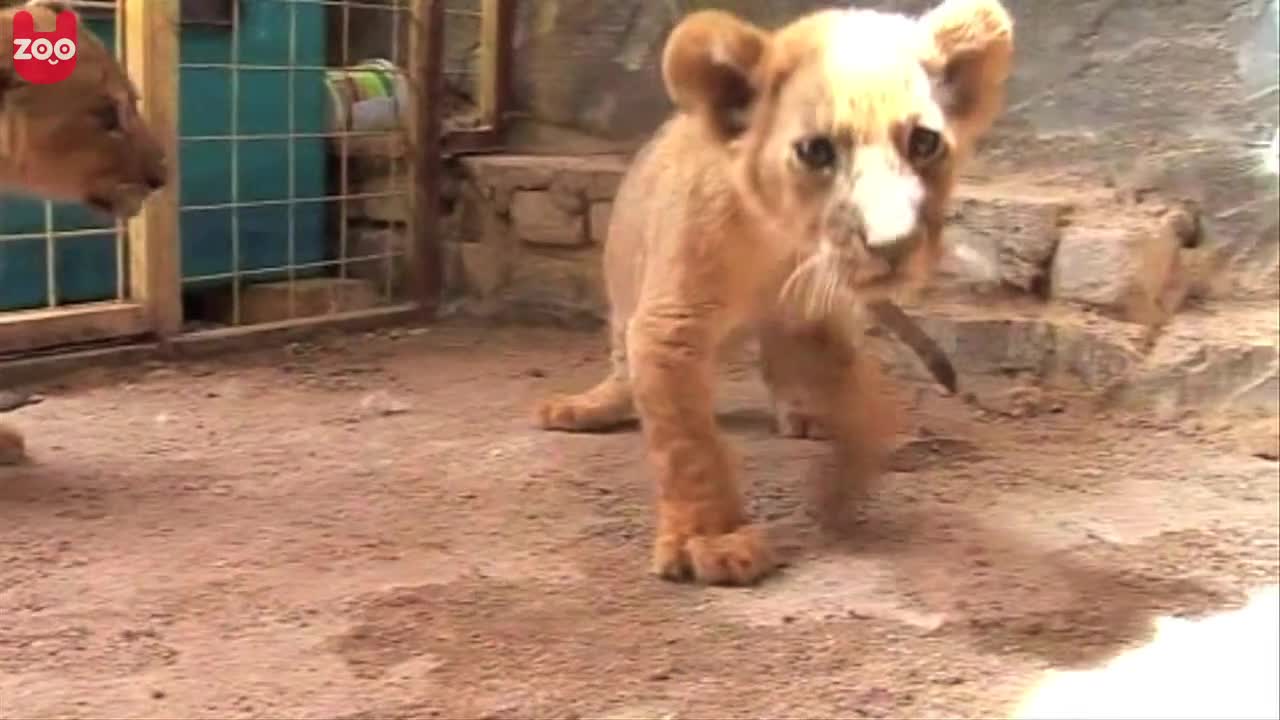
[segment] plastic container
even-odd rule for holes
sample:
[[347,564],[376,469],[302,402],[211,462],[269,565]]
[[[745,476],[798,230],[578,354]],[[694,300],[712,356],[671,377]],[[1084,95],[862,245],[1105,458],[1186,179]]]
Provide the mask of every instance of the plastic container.
[[327,71],[326,78],[330,101],[329,127],[332,132],[361,132],[394,130],[403,127],[406,121],[405,109],[408,102],[408,86],[404,73],[387,59],[369,59],[351,67]]

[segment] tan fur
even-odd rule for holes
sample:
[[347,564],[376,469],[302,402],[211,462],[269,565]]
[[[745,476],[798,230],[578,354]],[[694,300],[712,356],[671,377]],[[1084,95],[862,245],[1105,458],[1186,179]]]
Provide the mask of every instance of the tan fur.
[[[70,78],[58,83],[38,85],[25,82],[12,68],[12,51],[0,52],[0,190],[16,191],[57,200],[78,201],[123,220],[136,214],[147,196],[167,182],[166,160],[159,142],[138,114],[136,90],[114,55],[81,24],[78,32],[77,65]],[[32,13],[36,31],[51,31],[64,4],[47,0],[33,0],[25,5],[0,9],[0,46],[12,49],[13,13],[24,8]],[[19,463],[25,459],[25,444],[18,430],[0,423],[0,465]]]
[[[657,488],[657,530],[652,570],[665,578],[728,584],[748,584],[770,572],[776,562],[763,535],[749,523],[738,487],[736,462],[714,419],[713,384],[717,359],[728,344],[752,334],[761,341],[765,373],[781,432],[804,436],[821,427],[862,478],[872,475],[895,424],[871,353],[857,349],[871,303],[896,297],[928,282],[941,252],[942,220],[958,163],[997,115],[1012,49],[1011,19],[997,0],[949,0],[919,19],[860,10],[821,10],[770,34],[720,10],[692,13],[672,31],[663,54],[663,78],[677,110],[635,158],[619,190],[605,248],[605,276],[611,305],[612,371],[599,385],[583,394],[548,400],[537,411],[544,428],[577,431],[601,429],[639,415]],[[930,154],[925,149],[929,130],[939,134],[944,150]],[[829,503],[853,488],[829,488]]]
[[[78,31],[77,65],[71,76],[62,82],[40,85],[26,83],[12,68],[12,52],[0,53],[0,189],[16,190],[58,200],[79,201],[103,212],[125,219],[137,213],[145,197],[168,180],[163,148],[138,114],[136,90],[114,55],[81,24]],[[12,49],[13,13],[24,8],[32,13],[37,31],[51,31],[62,4],[46,0],[34,0],[27,5],[0,9],[0,44]]]

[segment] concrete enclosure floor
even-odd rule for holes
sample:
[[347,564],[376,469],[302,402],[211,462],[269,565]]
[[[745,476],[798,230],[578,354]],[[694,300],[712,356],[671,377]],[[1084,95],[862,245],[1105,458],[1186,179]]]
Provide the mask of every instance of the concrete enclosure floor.
[[1197,615],[1240,605],[1249,589],[1276,582],[1280,571],[1277,464],[1240,449],[1220,424],[1093,412],[1081,399],[1062,396],[1023,417],[983,411],[923,387],[903,387],[908,424],[887,476],[845,539],[823,537],[811,519],[802,487],[827,458],[824,444],[773,437],[757,372],[746,366],[727,370],[720,400],[723,423],[741,454],[753,514],[767,524],[788,562],[782,572],[754,589],[713,589],[665,583],[647,576],[652,495],[636,428],[594,435],[547,434],[530,426],[530,409],[545,393],[586,388],[607,366],[602,336],[554,330],[435,326],[320,339],[226,358],[82,373],[43,388],[47,400],[4,417],[27,433],[34,463],[0,472],[0,718],[611,718],[1000,717],[1051,668],[1079,668],[1102,662],[1150,636],[1156,614]]

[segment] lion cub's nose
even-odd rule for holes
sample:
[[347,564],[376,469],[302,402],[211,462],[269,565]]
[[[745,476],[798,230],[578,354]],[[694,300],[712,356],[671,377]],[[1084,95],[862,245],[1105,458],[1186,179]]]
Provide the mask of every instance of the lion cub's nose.
[[149,173],[146,178],[145,181],[149,189],[154,191],[163,188],[166,184],[166,178],[164,174],[158,173]]

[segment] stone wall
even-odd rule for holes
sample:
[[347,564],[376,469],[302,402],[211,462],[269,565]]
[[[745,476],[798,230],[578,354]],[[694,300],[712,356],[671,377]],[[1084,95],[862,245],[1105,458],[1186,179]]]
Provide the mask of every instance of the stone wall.
[[[910,311],[951,356],[963,378],[1019,375],[1043,382],[1074,385],[1109,400],[1172,412],[1207,407],[1244,415],[1280,415],[1280,358],[1276,302],[1204,305],[1213,274],[1205,270],[1206,249],[1197,214],[1181,204],[1025,178],[1007,177],[962,186],[952,208],[948,238],[957,251],[947,258],[937,287]],[[504,155],[467,158],[456,171],[446,231],[447,283],[454,308],[470,314],[516,322],[545,322],[599,328],[606,316],[600,254],[613,198],[628,157]],[[924,378],[913,357],[896,351],[888,358],[901,373]]]
[[454,188],[454,211],[446,220],[446,288],[471,311],[490,317],[595,326],[603,318],[605,307],[601,267],[601,251],[615,193],[626,164],[624,157],[606,155],[587,157],[545,156],[496,156],[469,158],[463,164],[460,181]]

